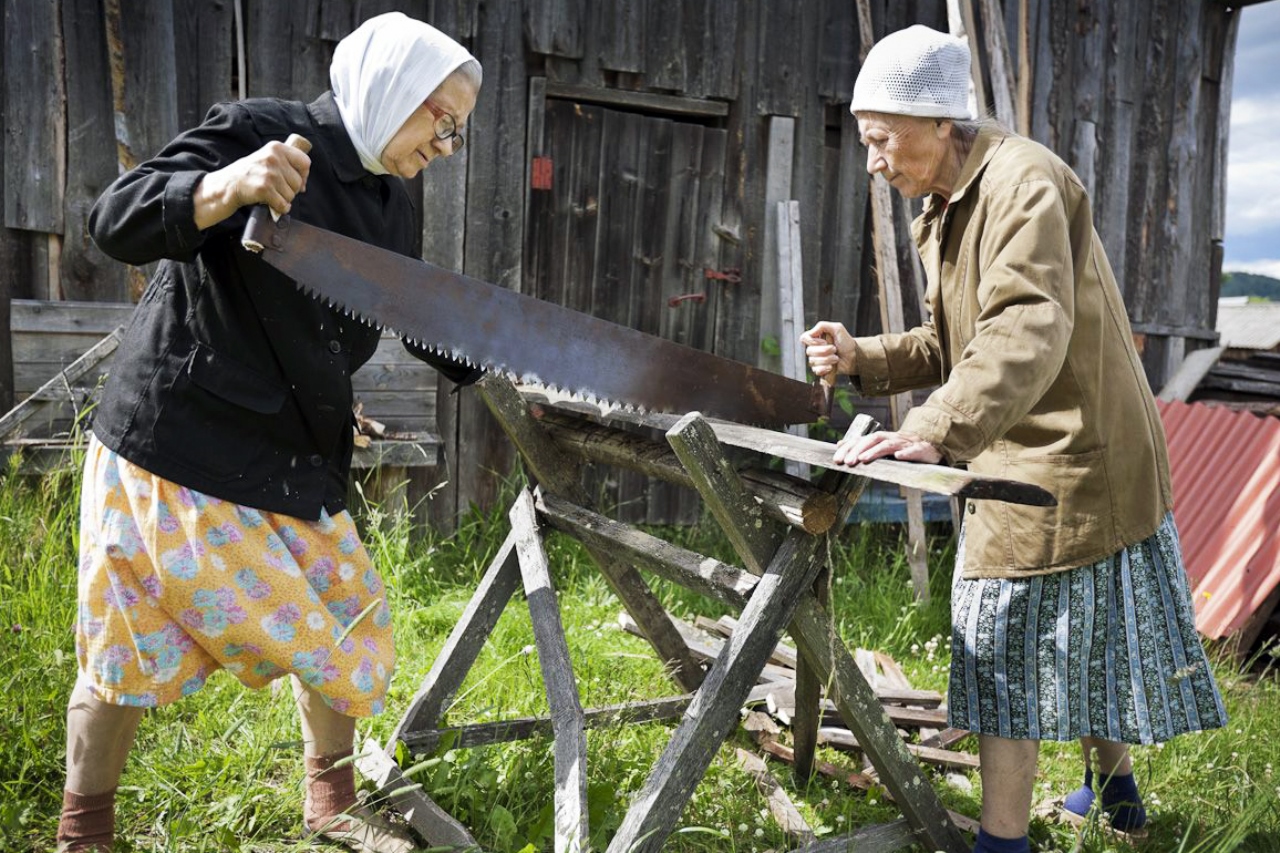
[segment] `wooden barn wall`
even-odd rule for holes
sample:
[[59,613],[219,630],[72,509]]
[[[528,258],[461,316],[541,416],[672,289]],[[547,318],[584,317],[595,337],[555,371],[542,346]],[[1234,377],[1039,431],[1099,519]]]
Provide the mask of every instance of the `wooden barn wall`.
[[[776,334],[774,203],[792,197],[800,202],[806,318],[840,318],[864,334],[880,329],[877,287],[871,260],[865,155],[847,107],[858,65],[858,3],[840,0],[764,3],[736,0],[64,0],[48,3],[3,0],[1,154],[0,301],[16,298],[122,301],[137,297],[147,274],[103,258],[85,234],[89,208],[116,173],[150,155],[219,99],[267,95],[310,100],[327,88],[327,67],[337,41],[368,16],[395,9],[431,22],[468,45],[486,67],[485,83],[463,154],[438,164],[411,185],[421,196],[423,255],[441,264],[749,362],[771,363],[762,341]],[[1122,286],[1151,381],[1158,386],[1188,350],[1204,345],[1212,334],[1221,259],[1226,128],[1237,16],[1217,0],[958,0],[967,9],[990,106],[995,106],[990,28],[1001,28],[1014,76],[1025,82],[1026,129],[1069,161],[1093,193],[1095,219]],[[510,449],[472,393],[440,396],[439,429],[449,445],[450,485],[437,495],[437,515],[444,519],[491,500],[513,463]],[[639,519],[681,517],[693,506],[682,496],[600,477],[597,485]],[[917,22],[946,29],[948,0],[869,0],[875,37]],[[13,388],[7,335],[0,335],[0,398]],[[909,284],[903,299],[908,322],[920,319],[920,288]],[[910,267],[904,228],[917,204],[898,204],[904,267]],[[550,167],[550,188],[534,188],[534,157]]]

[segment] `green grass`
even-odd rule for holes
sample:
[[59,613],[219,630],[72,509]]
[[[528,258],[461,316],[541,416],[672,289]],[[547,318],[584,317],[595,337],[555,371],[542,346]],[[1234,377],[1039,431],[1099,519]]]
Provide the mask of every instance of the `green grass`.
[[[249,691],[220,673],[199,694],[146,716],[122,783],[117,809],[121,851],[229,851],[313,849],[300,841],[301,761],[290,690]],[[51,850],[63,780],[65,703],[76,673],[71,631],[75,606],[77,481],[66,473],[35,480],[7,475],[0,487],[0,850]],[[1223,657],[1215,666],[1233,718],[1229,728],[1135,751],[1138,773],[1154,817],[1145,850],[1197,853],[1280,850],[1280,776],[1280,685],[1273,670],[1245,675]],[[392,589],[399,662],[385,715],[361,725],[361,733],[385,741],[434,659],[507,531],[505,509],[470,517],[455,536],[417,539],[378,506],[361,511],[367,544]],[[948,627],[947,597],[953,546],[941,529],[931,547],[932,604],[914,605],[897,532],[889,528],[850,529],[833,548],[833,608],[848,644],[886,651],[902,664],[915,686],[945,689]],[[551,744],[535,741],[404,758],[413,778],[493,851],[551,850]],[[672,695],[676,690],[644,642],[616,628],[619,605],[579,544],[553,535],[547,545],[584,707]],[[782,851],[792,846],[763,812],[765,804],[732,752],[751,743],[739,732],[721,749],[664,849],[678,851]],[[527,609],[516,596],[447,715],[451,723],[478,722],[547,711]],[[602,850],[666,742],[671,727],[654,724],[588,732],[589,803],[593,846]],[[798,787],[782,766],[773,769],[813,828],[830,835],[898,816],[882,795],[854,791],[824,776]],[[1036,850],[1090,853],[1128,849],[1093,828],[1078,839],[1070,828],[1037,820],[1031,828]],[[1036,799],[1060,795],[1080,783],[1079,755],[1075,746],[1045,744]],[[680,544],[733,562],[726,542],[707,525],[659,532]],[[654,582],[665,604],[681,616],[718,615],[726,609],[668,584]],[[948,808],[977,816],[981,788],[975,773],[967,791],[928,771]],[[824,750],[822,758],[854,768],[850,757]]]

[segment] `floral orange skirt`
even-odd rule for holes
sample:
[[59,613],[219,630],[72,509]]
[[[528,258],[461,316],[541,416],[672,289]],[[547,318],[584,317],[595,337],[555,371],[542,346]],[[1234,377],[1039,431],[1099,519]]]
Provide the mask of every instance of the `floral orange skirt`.
[[287,673],[295,674],[339,713],[360,717],[381,712],[394,663],[394,649],[384,583],[370,561],[348,512],[311,521],[249,508],[213,498],[161,478],[123,459],[93,438],[88,447],[82,490],[76,645],[81,677],[96,697],[111,704],[153,707],[167,704],[202,687],[212,672],[224,668],[249,687],[260,687]]

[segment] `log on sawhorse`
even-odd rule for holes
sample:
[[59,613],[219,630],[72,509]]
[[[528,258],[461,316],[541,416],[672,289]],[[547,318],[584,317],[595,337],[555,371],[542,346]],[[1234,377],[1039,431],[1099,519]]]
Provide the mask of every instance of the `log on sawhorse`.
[[[629,439],[601,435],[598,423],[573,429],[574,406],[554,406],[557,416],[541,424],[515,386],[496,376],[478,384],[489,406],[519,450],[538,492],[523,491],[510,511],[512,529],[381,755],[364,759],[382,778],[372,776],[431,844],[458,849],[476,845],[470,833],[396,773],[391,756],[401,742],[411,750],[429,749],[447,735],[454,744],[478,745],[550,732],[554,742],[556,852],[587,850],[585,728],[681,716],[667,746],[629,808],[608,851],[659,851],[720,747],[738,726],[739,711],[761,688],[757,682],[784,631],[789,632],[799,653],[796,684],[796,772],[805,778],[812,773],[823,686],[904,816],[901,820],[821,844],[857,844],[859,850],[891,851],[922,843],[927,849],[961,853],[967,846],[836,631],[827,603],[815,591],[815,581],[826,568],[828,538],[856,502],[868,478],[903,481],[945,494],[1041,503],[1047,497],[1028,486],[933,466],[870,463],[856,475],[830,464],[831,444],[700,418],[626,414],[618,418],[665,430],[678,467],[656,450],[645,455],[648,474],[679,468],[679,481],[696,488],[738,554],[742,567],[727,565],[593,512],[580,486],[581,462],[599,440],[616,445]],[[590,710],[581,708],[542,537],[548,527],[581,540],[683,692],[668,699]],[[443,726],[445,711],[517,588],[526,591],[551,717],[456,727]],[[641,575],[643,569],[741,610],[738,626],[706,672]],[[816,483],[768,484],[743,476],[722,450],[727,443],[831,469]],[[810,500],[805,489],[820,491],[835,511],[828,529],[815,531],[811,515],[768,503]],[[626,455],[597,448],[622,465]],[[864,417],[852,429],[868,428]]]

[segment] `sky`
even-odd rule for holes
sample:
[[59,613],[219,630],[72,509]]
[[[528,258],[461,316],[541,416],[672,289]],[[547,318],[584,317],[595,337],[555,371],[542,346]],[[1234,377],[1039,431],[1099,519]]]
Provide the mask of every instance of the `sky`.
[[1224,241],[1224,272],[1253,272],[1280,278],[1280,0],[1270,0],[1243,8],[1236,50],[1228,147],[1226,230]]

